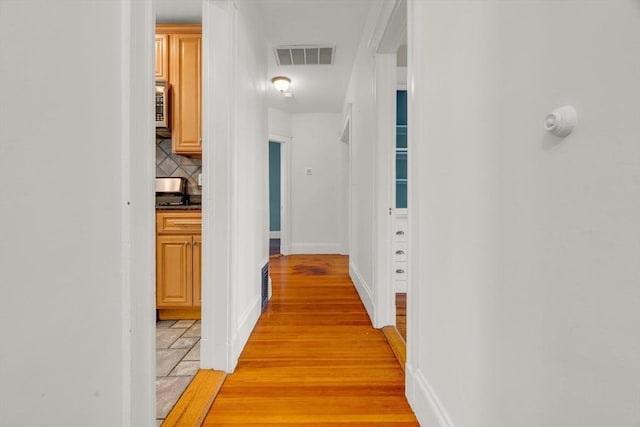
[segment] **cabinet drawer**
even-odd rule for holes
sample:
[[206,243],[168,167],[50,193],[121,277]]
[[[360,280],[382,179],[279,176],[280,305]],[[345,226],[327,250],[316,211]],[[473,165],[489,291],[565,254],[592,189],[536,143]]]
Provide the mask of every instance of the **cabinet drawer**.
[[200,234],[202,227],[202,217],[200,212],[159,212],[157,215],[156,227],[157,225],[157,233],[189,233]]
[[407,280],[407,271],[408,263],[406,262],[394,262],[393,265],[392,276],[394,281],[397,280]]
[[405,242],[394,242],[393,247],[393,261],[407,261],[408,259],[407,250],[408,244]]
[[408,226],[408,220],[403,218],[401,219],[396,219],[394,226],[394,230],[393,241],[396,242],[407,242]]

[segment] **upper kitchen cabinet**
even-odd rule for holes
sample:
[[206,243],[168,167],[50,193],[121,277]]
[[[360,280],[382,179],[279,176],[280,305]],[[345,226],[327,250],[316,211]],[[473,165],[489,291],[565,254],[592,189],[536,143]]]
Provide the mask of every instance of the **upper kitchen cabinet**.
[[201,138],[201,34],[173,34],[171,40],[170,81],[173,89],[172,108],[173,117],[172,134],[172,148],[175,153],[189,155],[201,155],[202,151]]
[[168,48],[168,80],[170,88],[172,151],[177,154],[191,156],[201,156],[202,152],[201,95],[202,68],[201,51],[202,53],[201,24],[186,24],[184,25],[156,25],[156,36],[167,36]]
[[155,80],[168,80],[169,71],[168,44],[168,34],[156,34],[155,39]]

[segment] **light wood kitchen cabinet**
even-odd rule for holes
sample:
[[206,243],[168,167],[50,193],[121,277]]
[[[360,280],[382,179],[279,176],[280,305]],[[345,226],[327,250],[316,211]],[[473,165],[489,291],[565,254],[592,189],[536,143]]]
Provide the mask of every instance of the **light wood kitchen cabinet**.
[[193,256],[192,243],[193,237],[190,235],[178,235],[174,236],[157,236],[157,307],[193,307]]
[[173,91],[172,106],[173,118],[172,141],[172,149],[176,154],[201,155],[201,62],[201,36],[197,34],[176,34],[171,36],[171,59],[170,63],[171,69],[170,74]]
[[168,45],[168,80],[170,87],[172,151],[177,154],[192,156],[202,156],[202,122],[201,118],[202,94],[201,84],[202,80],[202,51],[201,26],[194,24],[186,24],[184,25],[156,25],[156,36],[166,36]]
[[201,213],[197,211],[159,211],[156,215],[156,304],[159,319],[200,319],[201,292]]
[[169,72],[168,43],[168,35],[164,34],[156,34],[155,39],[155,80],[168,80]]

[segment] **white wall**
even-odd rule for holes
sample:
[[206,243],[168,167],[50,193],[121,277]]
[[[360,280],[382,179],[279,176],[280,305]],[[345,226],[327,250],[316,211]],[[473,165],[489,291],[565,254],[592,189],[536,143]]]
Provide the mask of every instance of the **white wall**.
[[396,69],[397,82],[398,88],[406,88],[407,82],[407,67],[399,66]]
[[238,357],[261,311],[261,267],[268,261],[269,219],[268,206],[268,130],[266,92],[268,87],[267,76],[266,42],[263,36],[259,12],[252,1],[240,1],[238,5],[238,90],[236,102],[239,114],[237,125],[236,173],[233,175],[236,181],[237,211],[237,244],[235,248],[237,283],[237,294],[236,311],[239,341],[236,345],[236,357]]
[[[282,168],[283,197],[288,196],[289,202],[283,200],[283,209],[291,212],[283,212],[282,223],[282,250],[284,254],[348,253],[347,217],[344,205],[348,182],[348,152],[338,136],[342,118],[340,114],[292,114],[273,108],[268,108],[268,125],[270,138],[283,142]],[[306,175],[306,168],[312,168],[312,175]]]
[[[456,1],[409,1],[409,118],[411,227],[408,338],[408,394],[422,425],[507,427],[636,426],[640,424],[640,309],[640,198],[640,55],[640,7],[637,1]],[[565,104],[575,105],[579,115],[577,130],[563,140],[549,135],[541,128],[545,113]]]
[[350,143],[351,166],[350,175],[351,181],[350,222],[349,226],[351,235],[350,250],[350,274],[372,321],[375,317],[375,309],[374,296],[375,292],[374,273],[374,211],[376,173],[374,152],[376,148],[377,126],[375,83],[376,64],[374,54],[368,44],[377,22],[380,11],[381,1],[373,2],[358,50],[345,99],[345,105],[351,104],[351,139]]
[[[342,217],[343,193],[346,189],[342,177],[343,158],[342,143],[338,137],[341,121],[341,114],[295,114],[290,116],[292,134],[290,170],[291,182],[291,234],[291,253],[323,253],[328,254],[345,252],[346,236],[342,236],[340,224],[347,219]],[[311,175],[306,174],[307,168],[311,168]]]
[[209,27],[206,42],[205,91],[209,99],[205,103],[203,168],[205,172],[203,190],[203,259],[211,260],[203,269],[203,338],[201,366],[232,372],[239,356],[261,312],[261,267],[268,261],[268,137],[266,91],[267,86],[266,47],[257,8],[251,1],[207,1],[203,18]]
[[[0,178],[7,184],[1,202],[0,241],[0,267],[3,293],[0,299],[0,319],[3,325],[3,344],[0,348],[0,426],[64,425],[69,426],[106,426],[153,425],[153,304],[153,203],[152,199],[153,147],[152,125],[135,125],[141,131],[133,134],[128,122],[139,123],[152,114],[152,17],[150,4],[132,5],[128,2],[34,1],[24,2],[3,2],[0,6],[0,78],[4,85],[0,105]],[[142,12],[140,20],[134,9]]]
[[286,138],[291,138],[291,114],[287,112],[277,109],[269,107],[268,110],[268,125],[269,135],[273,135]]

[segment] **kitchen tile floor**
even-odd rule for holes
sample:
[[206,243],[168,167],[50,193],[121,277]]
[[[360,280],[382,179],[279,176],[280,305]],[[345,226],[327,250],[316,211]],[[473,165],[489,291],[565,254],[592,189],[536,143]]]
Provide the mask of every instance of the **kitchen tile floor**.
[[156,414],[157,426],[161,425],[169,412],[192,380],[199,368],[201,327],[200,321],[190,320],[169,320],[156,322]]

